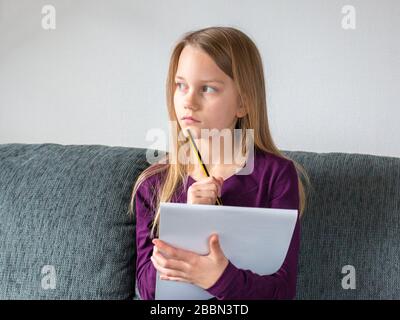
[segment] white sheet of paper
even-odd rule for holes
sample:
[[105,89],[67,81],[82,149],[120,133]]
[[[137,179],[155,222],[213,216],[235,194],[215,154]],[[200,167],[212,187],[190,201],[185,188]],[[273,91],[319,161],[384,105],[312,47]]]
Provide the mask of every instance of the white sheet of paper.
[[[193,251],[199,254],[208,254],[208,238],[213,233],[218,233],[221,247],[226,257],[238,268],[247,269],[262,275],[268,275],[277,272],[282,265],[286,256],[297,220],[298,210],[294,209],[282,209],[210,205],[160,202],[160,220],[159,239],[179,248]],[[213,297],[208,292],[193,284],[169,280],[161,280],[157,270],[155,300],[205,300]]]

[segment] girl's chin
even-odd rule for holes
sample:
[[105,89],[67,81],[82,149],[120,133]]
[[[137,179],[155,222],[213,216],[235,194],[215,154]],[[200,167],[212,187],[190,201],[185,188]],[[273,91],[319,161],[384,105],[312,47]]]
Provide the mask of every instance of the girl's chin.
[[183,125],[182,130],[185,136],[186,137],[190,136],[188,132],[189,130],[193,138],[197,138],[199,137],[201,132],[200,128],[196,127],[188,126],[184,126]]

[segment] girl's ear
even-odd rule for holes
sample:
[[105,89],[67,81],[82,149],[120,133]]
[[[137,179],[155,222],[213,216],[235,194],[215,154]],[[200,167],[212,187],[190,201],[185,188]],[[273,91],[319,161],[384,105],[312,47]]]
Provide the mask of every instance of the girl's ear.
[[245,109],[246,108],[240,107],[238,111],[237,112],[236,116],[239,118],[243,118],[247,113]]
[[239,104],[236,115],[239,118],[241,118],[245,116],[247,112],[246,111],[246,110],[243,105],[241,100],[239,98]]

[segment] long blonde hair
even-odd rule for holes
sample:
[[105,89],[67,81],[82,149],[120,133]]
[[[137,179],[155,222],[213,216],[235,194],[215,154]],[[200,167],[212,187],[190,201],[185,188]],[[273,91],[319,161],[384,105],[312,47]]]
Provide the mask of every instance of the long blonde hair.
[[[243,134],[242,147],[246,137],[246,129],[254,129],[254,147],[260,150],[271,153],[285,159],[292,160],[297,170],[304,178],[310,186],[310,180],[304,168],[294,160],[287,157],[277,149],[273,141],[268,124],[265,82],[261,56],[254,42],[244,32],[232,27],[220,27],[216,26],[185,33],[175,46],[171,55],[166,84],[166,94],[169,120],[178,122],[174,106],[175,77],[181,52],[185,46],[189,45],[201,49],[210,56],[220,69],[233,80],[237,88],[241,101],[247,112],[244,117],[238,119],[235,128],[242,130]],[[155,214],[152,225],[151,232],[152,237],[158,236],[158,230],[160,211],[160,202],[170,202],[176,190],[186,181],[188,172],[188,165],[179,161],[169,162],[167,153],[166,157],[145,169],[136,180],[129,205],[129,213],[134,214],[134,201],[137,190],[142,182],[154,174],[162,173],[163,178],[158,189],[153,187],[152,203]],[[168,154],[176,159],[178,150],[187,142],[177,138],[182,135],[180,125],[172,132],[174,149]],[[299,175],[298,179],[300,207],[300,217],[304,213],[306,202],[306,195],[304,186]]]

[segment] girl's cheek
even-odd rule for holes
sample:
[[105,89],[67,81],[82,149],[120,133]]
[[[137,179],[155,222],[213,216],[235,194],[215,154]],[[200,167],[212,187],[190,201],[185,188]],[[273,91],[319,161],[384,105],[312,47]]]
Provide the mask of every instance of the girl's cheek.
[[181,110],[185,109],[183,108],[183,104],[182,99],[181,99],[178,97],[174,97],[174,105],[176,110]]

